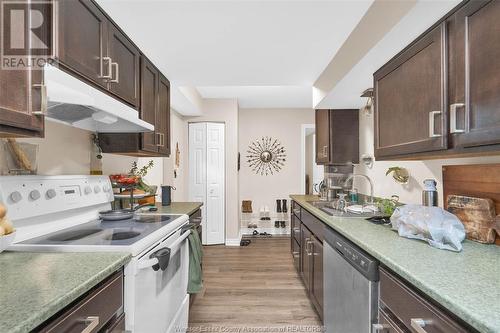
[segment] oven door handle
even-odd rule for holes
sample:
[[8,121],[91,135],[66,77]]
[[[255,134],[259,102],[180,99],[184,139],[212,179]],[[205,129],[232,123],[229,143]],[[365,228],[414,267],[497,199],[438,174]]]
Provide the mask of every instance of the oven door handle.
[[[142,260],[138,262],[138,269],[152,268],[157,271],[160,266],[159,265],[159,259],[155,257],[152,258],[147,260]],[[173,253],[178,246],[185,240],[186,240],[191,233],[191,230],[188,230],[181,234],[181,235],[178,239],[167,248],[168,249],[170,250],[170,253]],[[162,249],[159,250],[163,250],[163,247]]]

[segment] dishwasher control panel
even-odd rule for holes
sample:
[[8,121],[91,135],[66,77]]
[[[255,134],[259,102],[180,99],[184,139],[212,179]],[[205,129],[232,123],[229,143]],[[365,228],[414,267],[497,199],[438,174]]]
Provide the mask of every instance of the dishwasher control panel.
[[379,263],[376,259],[370,256],[357,246],[339,234],[329,229],[325,234],[325,239],[329,244],[334,249],[348,262],[357,270],[367,278],[372,281],[379,281],[379,276],[378,269]]

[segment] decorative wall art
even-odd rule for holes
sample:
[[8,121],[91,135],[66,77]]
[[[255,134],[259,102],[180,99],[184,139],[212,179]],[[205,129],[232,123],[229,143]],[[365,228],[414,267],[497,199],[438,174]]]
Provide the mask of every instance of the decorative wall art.
[[261,140],[256,140],[250,144],[247,151],[248,155],[246,156],[249,167],[257,174],[262,176],[272,175],[280,171],[285,166],[286,156],[285,149],[278,140],[267,136],[260,139]]

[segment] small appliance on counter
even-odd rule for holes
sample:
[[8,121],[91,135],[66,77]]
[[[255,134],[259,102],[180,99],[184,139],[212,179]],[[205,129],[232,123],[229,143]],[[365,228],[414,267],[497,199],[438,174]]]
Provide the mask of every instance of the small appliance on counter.
[[352,164],[348,165],[326,165],[324,168],[325,173],[324,174],[325,177],[324,182],[326,186],[326,193],[327,201],[333,201],[337,199],[339,194],[344,192],[344,185],[347,179],[353,174],[353,170],[354,166]]

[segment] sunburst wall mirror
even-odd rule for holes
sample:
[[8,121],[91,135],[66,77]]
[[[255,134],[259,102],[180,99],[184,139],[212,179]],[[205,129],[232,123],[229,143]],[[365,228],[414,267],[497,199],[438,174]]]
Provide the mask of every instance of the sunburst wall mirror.
[[259,175],[272,175],[282,170],[285,164],[286,158],[285,148],[283,146],[278,140],[267,136],[252,142],[249,146],[247,151],[248,155],[246,156],[248,164],[252,171]]

